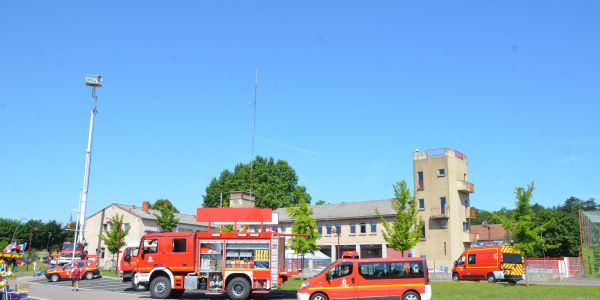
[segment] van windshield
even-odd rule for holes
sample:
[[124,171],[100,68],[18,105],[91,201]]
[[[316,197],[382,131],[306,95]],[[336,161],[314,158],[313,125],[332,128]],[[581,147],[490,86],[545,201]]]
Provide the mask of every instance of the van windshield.
[[318,276],[322,274],[334,263],[336,262],[334,261],[335,262],[331,262],[320,270],[318,273],[311,277],[313,277]]
[[509,263],[518,264],[522,264],[522,256],[521,254],[513,253],[503,253],[503,263]]

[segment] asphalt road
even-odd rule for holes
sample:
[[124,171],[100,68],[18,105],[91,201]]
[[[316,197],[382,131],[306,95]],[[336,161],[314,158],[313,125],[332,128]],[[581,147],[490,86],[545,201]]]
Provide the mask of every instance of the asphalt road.
[[[99,278],[91,280],[80,280],[80,288],[77,292],[71,290],[71,281],[50,282],[44,277],[28,277],[17,280],[21,283],[31,283],[30,299],[43,300],[56,300],[69,299],[75,297],[85,300],[109,300],[151,299],[149,291],[135,291],[131,289],[130,283],[123,283],[121,280],[112,278]],[[266,299],[296,299],[296,293],[284,292],[275,292],[265,295],[256,295],[255,299],[259,300]],[[228,299],[224,296],[205,295],[201,293],[193,292],[191,293],[186,293],[179,299],[192,299],[196,300],[205,299]]]

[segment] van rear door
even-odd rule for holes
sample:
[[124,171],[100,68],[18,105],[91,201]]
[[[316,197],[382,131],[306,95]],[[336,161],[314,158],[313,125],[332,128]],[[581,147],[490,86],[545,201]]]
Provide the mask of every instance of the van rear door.
[[425,293],[425,266],[422,260],[407,260],[405,261],[398,261],[390,262],[389,287],[390,299],[396,299],[404,294],[407,289],[416,289],[421,294]]

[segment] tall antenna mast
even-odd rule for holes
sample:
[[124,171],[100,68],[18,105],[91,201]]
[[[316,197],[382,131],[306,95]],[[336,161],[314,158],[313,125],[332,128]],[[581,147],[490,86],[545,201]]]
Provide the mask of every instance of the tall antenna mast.
[[252,183],[253,167],[255,148],[255,143],[256,121],[256,102],[257,94],[258,72],[258,68],[256,68],[255,79],[254,91],[253,106],[253,121],[252,142],[251,158],[250,167],[250,173],[249,186],[250,194],[252,194]]

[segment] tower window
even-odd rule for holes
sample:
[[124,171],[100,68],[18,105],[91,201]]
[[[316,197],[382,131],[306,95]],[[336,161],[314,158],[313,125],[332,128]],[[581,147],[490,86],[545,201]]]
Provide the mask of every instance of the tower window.
[[419,171],[417,175],[418,179],[418,190],[423,190],[424,188],[424,178],[423,171]]
[[419,203],[418,201],[419,206],[419,210],[424,210],[425,208],[425,206],[424,199],[418,199]]
[[438,176],[440,177],[444,177],[445,175],[445,169],[438,169]]

